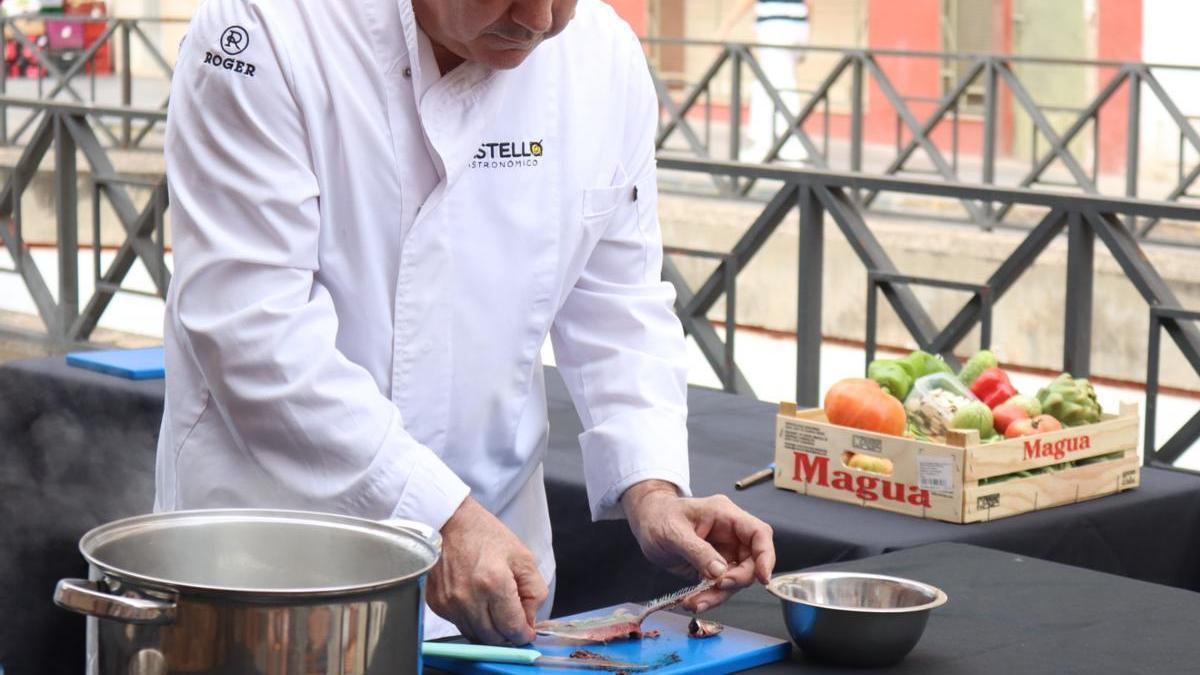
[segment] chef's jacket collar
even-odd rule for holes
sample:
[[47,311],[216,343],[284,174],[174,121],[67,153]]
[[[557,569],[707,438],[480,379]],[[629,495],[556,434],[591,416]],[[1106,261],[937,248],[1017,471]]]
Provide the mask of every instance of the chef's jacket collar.
[[[404,41],[416,99],[420,101],[432,86],[443,76],[440,72],[429,36],[420,27],[417,22],[411,0],[399,0],[400,19],[404,35]],[[471,99],[475,98],[474,89],[492,76],[493,70],[474,62],[466,61],[444,76],[446,81],[443,85],[452,98]]]

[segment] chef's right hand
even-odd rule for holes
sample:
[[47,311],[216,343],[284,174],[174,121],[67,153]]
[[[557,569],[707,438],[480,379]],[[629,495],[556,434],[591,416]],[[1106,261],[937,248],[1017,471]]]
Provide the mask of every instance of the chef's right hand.
[[427,603],[437,614],[454,623],[465,636],[475,642],[497,645],[523,645],[533,641],[537,610],[547,599],[549,591],[538,569],[534,556],[508,528],[474,499],[469,496],[442,528],[443,546],[442,556],[431,572],[427,588]]

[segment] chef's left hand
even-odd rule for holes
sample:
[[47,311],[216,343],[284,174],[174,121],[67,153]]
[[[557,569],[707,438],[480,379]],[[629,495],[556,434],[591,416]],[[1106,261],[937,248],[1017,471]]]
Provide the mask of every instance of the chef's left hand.
[[664,481],[652,480],[636,484],[622,494],[621,503],[634,534],[647,558],[654,563],[680,575],[718,580],[717,586],[688,600],[684,605],[691,611],[702,612],[723,602],[739,589],[749,586],[756,580],[764,584],[768,582],[775,563],[772,527],[739,508],[725,495],[702,498],[682,498],[673,484]]

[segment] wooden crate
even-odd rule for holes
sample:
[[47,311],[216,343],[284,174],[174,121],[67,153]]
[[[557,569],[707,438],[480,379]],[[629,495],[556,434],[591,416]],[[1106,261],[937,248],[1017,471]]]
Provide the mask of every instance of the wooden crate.
[[[1137,451],[1139,422],[1136,404],[1122,404],[1119,415],[1104,414],[1099,423],[982,445],[976,431],[951,431],[945,444],[868,432],[830,424],[822,409],[798,410],[794,404],[782,403],[777,417],[775,486],[805,494],[919,517],[961,523],[985,521],[1109,495],[1139,486],[1140,462]],[[884,458],[893,464],[890,476],[849,467],[844,463],[852,453]],[[1062,469],[1064,463],[1118,453],[1120,457]],[[1053,465],[1057,470],[1024,477],[996,478]]]

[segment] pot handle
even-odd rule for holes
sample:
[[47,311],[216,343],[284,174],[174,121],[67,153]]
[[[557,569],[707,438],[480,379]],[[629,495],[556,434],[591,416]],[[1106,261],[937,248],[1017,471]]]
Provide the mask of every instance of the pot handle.
[[410,533],[415,535],[426,541],[430,546],[434,548],[439,557],[442,555],[442,537],[439,531],[425,524],[413,521],[401,519],[390,519],[382,521],[384,525]]
[[176,604],[171,601],[162,601],[145,598],[114,595],[103,590],[98,582],[81,579],[62,579],[57,583],[53,599],[56,605],[65,609],[90,616],[114,620],[126,623],[160,625],[174,623],[176,616]]

